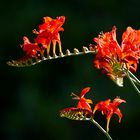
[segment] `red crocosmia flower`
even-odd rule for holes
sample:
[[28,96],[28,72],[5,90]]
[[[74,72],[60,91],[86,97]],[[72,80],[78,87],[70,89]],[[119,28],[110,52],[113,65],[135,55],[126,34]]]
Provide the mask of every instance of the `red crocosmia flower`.
[[73,120],[90,120],[93,116],[92,110],[90,106],[91,103],[92,105],[92,100],[88,99],[87,99],[84,97],[85,95],[90,89],[91,88],[88,87],[84,88],[81,92],[80,96],[75,95],[77,94],[72,93],[72,96],[74,96],[73,99],[78,100],[79,100],[77,105],[76,107],[72,107],[66,108],[60,111],[60,115],[61,117],[65,117]]
[[121,99],[118,97],[117,97],[113,100],[112,104],[110,99],[103,101],[100,102],[95,105],[93,112],[94,115],[97,110],[101,111],[104,116],[105,113],[107,121],[107,125],[106,127],[107,133],[109,130],[109,126],[110,120],[113,114],[117,114],[119,118],[119,123],[121,122],[122,114],[119,108],[117,107],[122,103],[126,103],[126,101]]
[[61,43],[59,31],[64,31],[64,30],[61,26],[64,24],[65,20],[65,16],[61,16],[56,18],[57,19],[51,19],[53,18],[46,16],[48,17],[44,17],[44,23],[39,26],[39,31],[33,30],[33,32],[37,34],[37,36],[35,40],[38,44],[42,44],[44,48],[49,48],[50,46],[51,40],[53,44],[53,53],[55,54],[56,41],[58,43],[59,47],[59,51],[62,52],[61,47]]
[[133,72],[137,70],[137,66],[140,52],[140,30],[135,30],[130,27],[127,27],[126,31],[123,33],[122,37],[122,41],[121,45],[119,45],[116,39],[116,28],[114,25],[111,32],[101,33],[98,37],[93,39],[96,43],[96,44],[95,48],[97,52],[96,57],[94,61],[95,67],[99,69],[102,69],[103,73],[105,73],[114,81],[120,86],[123,86],[123,77],[127,74],[123,71],[127,69]]
[[37,56],[37,52],[41,52],[41,50],[37,43],[31,43],[27,37],[25,35],[23,38],[24,43],[25,44],[21,45],[23,49],[23,50],[26,54],[26,56],[31,57]]
[[129,26],[123,34],[122,37],[122,45],[121,43],[122,51],[122,60],[124,60],[125,61],[128,68],[130,68],[130,70],[135,72],[137,70],[137,66],[138,60],[140,56],[140,30],[135,30],[130,27]]
[[85,88],[81,91],[81,92],[80,96],[75,95],[77,94],[72,93],[73,96],[76,96],[72,98],[76,100],[80,100],[79,101],[77,105],[77,108],[81,108],[86,109],[90,111],[92,111],[90,104],[92,104],[92,100],[88,99],[87,99],[84,97],[85,95],[90,89],[89,87]]

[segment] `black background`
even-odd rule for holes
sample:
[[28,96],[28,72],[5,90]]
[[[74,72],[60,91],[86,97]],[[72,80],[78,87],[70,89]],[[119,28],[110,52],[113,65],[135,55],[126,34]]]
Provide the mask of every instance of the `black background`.
[[[124,87],[122,88],[117,86],[108,78],[99,71],[94,68],[93,61],[94,56],[88,55],[70,57],[48,61],[46,61],[31,67],[21,68],[6,66],[6,61],[24,56],[20,46],[23,43],[22,38],[26,34],[32,41],[33,37],[32,30],[37,29],[39,24],[43,23],[43,16],[49,16],[53,18],[63,15],[66,16],[66,21],[63,27],[64,27],[65,31],[60,33],[63,50],[77,48],[80,50],[83,46],[87,46],[92,43],[92,38],[97,36],[100,31],[110,31],[113,25],[117,25],[117,37],[119,44],[121,41],[121,34],[125,31],[127,26],[131,26],[135,29],[140,29],[140,18],[139,9],[140,1],[136,0],[87,0],[73,0],[69,1],[63,0],[55,1],[57,0],[27,0],[23,1],[16,0],[10,1],[1,1],[0,8],[1,13],[0,24],[0,75],[1,85],[0,83],[1,94],[0,98],[1,114],[0,124],[1,128],[0,133],[0,139],[11,140],[79,140],[92,139],[105,140],[106,138],[98,128],[89,122],[85,122],[73,121],[59,117],[59,110],[63,108],[76,105],[76,102],[72,101],[70,95],[72,91],[79,95],[83,88],[89,86],[91,90],[87,97],[93,99],[94,104],[101,100],[104,100],[109,98],[114,99],[117,95],[128,102],[119,106],[124,114],[120,125],[118,122],[118,117],[114,115],[111,120],[110,127],[110,134],[114,140],[130,139],[139,139],[139,129],[140,123],[139,119],[140,113],[139,108],[140,104],[139,102],[140,98],[126,78],[124,80]],[[99,113],[97,113],[95,118],[104,128],[107,120]],[[139,78],[139,68],[136,76]]]

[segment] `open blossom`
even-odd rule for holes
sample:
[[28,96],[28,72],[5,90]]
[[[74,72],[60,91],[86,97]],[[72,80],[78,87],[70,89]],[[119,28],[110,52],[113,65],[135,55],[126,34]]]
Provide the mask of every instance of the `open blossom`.
[[124,60],[125,61],[128,68],[130,68],[131,71],[136,71],[137,69],[138,60],[140,56],[140,30],[135,30],[130,27],[128,27],[126,31],[123,33],[122,38],[122,42],[121,46],[122,48],[122,60]]
[[80,96],[75,95],[77,94],[72,93],[72,96],[74,96],[73,98],[74,100],[78,100],[78,103],[76,107],[72,107],[66,108],[60,111],[60,116],[63,117],[64,117],[75,120],[89,120],[91,116],[92,117],[93,115],[92,110],[90,104],[92,104],[92,100],[88,99],[87,99],[84,97],[85,95],[90,89],[89,87],[85,88],[81,91],[81,92]]
[[84,88],[81,92],[80,96],[75,95],[77,94],[72,93],[73,97],[74,95],[73,99],[75,100],[79,100],[77,106],[77,108],[81,108],[86,109],[90,111],[92,111],[91,108],[90,104],[92,104],[92,100],[88,99],[87,99],[84,97],[85,95],[90,89],[89,87],[85,88]]
[[90,103],[91,104],[92,104],[92,100],[84,98],[85,94],[91,89],[89,87],[82,89],[80,96],[75,95],[77,94],[72,93],[73,97],[74,95],[73,99],[78,100],[78,103],[76,107],[71,107],[65,108],[61,110],[60,111],[60,115],[61,117],[65,117],[69,119],[76,120],[84,120],[93,121],[94,116],[96,111],[101,111],[102,114],[107,116],[106,117],[107,121],[106,130],[107,134],[109,131],[109,126],[110,120],[113,114],[114,114],[118,115],[119,119],[119,123],[120,123],[123,116],[119,108],[118,107],[121,103],[125,103],[126,101],[117,97],[111,102],[111,100],[110,99],[103,101],[101,101],[96,104],[95,103],[94,109],[91,109]]
[[122,114],[119,108],[118,107],[121,103],[125,103],[126,101],[121,99],[118,97],[116,97],[113,101],[112,103],[110,99],[103,101],[100,102],[95,105],[93,112],[94,115],[97,110],[102,112],[103,115],[106,115],[107,123],[107,127],[106,125],[107,131],[108,133],[109,129],[109,126],[110,120],[113,114],[114,114],[118,115],[119,119],[119,123],[121,122]]
[[140,30],[135,30],[130,27],[127,27],[126,31],[123,33],[122,37],[122,41],[121,45],[119,45],[116,39],[116,28],[114,25],[111,32],[101,33],[98,37],[93,39],[96,43],[95,50],[96,48],[97,53],[96,57],[94,61],[96,68],[101,69],[102,69],[103,73],[105,73],[114,81],[120,86],[124,85],[123,84],[123,78],[125,75],[124,69],[125,70],[129,70],[133,72],[134,72],[137,70],[137,66],[140,52]]
[[57,19],[51,19],[53,18],[46,16],[48,17],[44,17],[44,23],[40,25],[39,26],[39,31],[33,30],[34,33],[38,35],[37,36],[35,40],[36,43],[41,44],[43,44],[41,45],[45,48],[49,48],[50,46],[51,41],[53,44],[53,54],[55,54],[55,50],[56,44],[57,42],[59,46],[59,51],[62,52],[61,47],[61,43],[60,36],[59,32],[61,31],[65,31],[64,30],[62,27],[63,23],[64,25],[65,20],[65,16],[61,16],[56,18]]
[[24,36],[23,39],[24,43],[21,45],[23,50],[26,54],[27,57],[34,57],[39,55],[37,54],[43,54],[45,49],[47,49],[47,53],[49,56],[51,41],[53,44],[53,53],[55,56],[55,50],[56,44],[58,41],[59,49],[60,54],[62,51],[61,46],[61,42],[60,38],[59,31],[63,31],[65,30],[61,27],[65,21],[65,16],[61,16],[59,17],[55,18],[57,19],[53,19],[50,17],[44,17],[44,23],[40,25],[39,26],[39,31],[33,30],[33,33],[37,34],[37,36],[34,40],[36,41],[33,43],[31,43],[29,39],[27,38],[29,37]]

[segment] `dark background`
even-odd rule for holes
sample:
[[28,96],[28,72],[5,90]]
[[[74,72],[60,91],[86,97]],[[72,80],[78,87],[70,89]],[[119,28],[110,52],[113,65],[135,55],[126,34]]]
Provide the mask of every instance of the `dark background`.
[[[139,132],[140,120],[139,122],[140,113],[139,108],[140,104],[139,102],[140,98],[126,78],[124,81],[124,87],[122,88],[118,87],[107,77],[93,67],[93,60],[94,56],[88,55],[69,57],[50,61],[46,61],[31,67],[21,68],[6,66],[6,61],[24,56],[20,46],[23,43],[22,38],[25,34],[31,39],[33,39],[32,30],[38,27],[43,21],[43,16],[49,16],[53,18],[63,15],[66,16],[66,21],[63,27],[64,27],[65,31],[61,33],[61,38],[63,50],[76,48],[81,49],[81,47],[92,43],[92,38],[97,36],[100,31],[110,31],[113,25],[117,25],[117,38],[120,43],[121,39],[121,35],[125,30],[127,26],[131,26],[135,29],[140,29],[140,16],[139,11],[140,1],[136,0],[72,0],[27,0],[23,1],[17,0],[9,1],[5,1],[1,1],[0,8],[1,13],[0,24],[0,71],[0,78],[1,82],[0,86],[1,92],[0,100],[1,112],[0,127],[1,125],[0,136],[0,140],[81,140],[89,139],[100,140],[105,140],[106,138],[98,128],[89,122],[85,122],[73,121],[59,117],[59,110],[66,107],[73,106],[77,103],[72,101],[70,96],[71,92],[80,93],[83,88],[89,86],[91,90],[87,97],[93,99],[94,104],[101,100],[104,100],[109,98],[113,99],[117,96],[119,96],[127,101],[127,104],[119,105],[124,115],[120,124],[118,122],[118,118],[114,115],[111,120],[110,127],[110,134],[114,140],[133,139],[139,139],[140,135]],[[95,119],[105,128],[106,119],[98,113],[97,114]],[[137,77],[139,77],[139,72],[136,73]]]

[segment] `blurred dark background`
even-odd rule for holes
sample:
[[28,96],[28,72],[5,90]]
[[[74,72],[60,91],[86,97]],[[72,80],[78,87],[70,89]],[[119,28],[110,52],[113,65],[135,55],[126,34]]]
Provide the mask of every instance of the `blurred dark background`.
[[[66,21],[63,27],[64,27],[65,31],[60,33],[61,35],[62,46],[64,51],[68,48],[71,50],[75,47],[79,49],[83,46],[89,45],[92,41],[92,38],[97,36],[100,31],[110,31],[113,25],[117,25],[117,38],[120,43],[121,39],[121,35],[125,30],[127,26],[131,26],[135,29],[140,29],[140,18],[139,9],[140,1],[136,0],[85,0],[73,0],[69,1],[63,0],[26,0],[22,1],[18,0],[9,1],[5,1],[1,1],[0,8],[1,19],[0,20],[0,36],[0,78],[1,82],[0,86],[1,92],[0,100],[1,112],[0,127],[1,125],[0,136],[0,140],[66,140],[84,140],[86,139],[105,140],[106,138],[98,128],[89,122],[85,122],[73,121],[59,117],[59,110],[66,107],[73,106],[77,103],[70,98],[71,91],[79,94],[84,87],[90,86],[91,88],[90,94],[86,94],[88,98],[93,98],[94,103],[110,98],[113,99],[117,96],[119,96],[127,101],[127,104],[119,105],[124,115],[120,124],[118,122],[118,118],[114,114],[110,124],[110,134],[114,140],[133,139],[139,140],[140,136],[139,131],[140,122],[139,118],[140,114],[139,108],[140,104],[140,98],[126,78],[124,81],[124,87],[122,88],[118,87],[107,77],[93,67],[93,55],[87,55],[63,58],[50,61],[46,61],[31,67],[21,68],[6,66],[6,61],[19,58],[24,55],[19,45],[23,43],[22,38],[25,35],[32,39],[33,37],[32,30],[37,28],[43,21],[43,16],[49,16],[53,18],[63,15],[66,16]],[[96,119],[105,127],[106,119],[97,113]],[[139,68],[137,74],[139,78]]]

